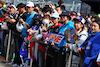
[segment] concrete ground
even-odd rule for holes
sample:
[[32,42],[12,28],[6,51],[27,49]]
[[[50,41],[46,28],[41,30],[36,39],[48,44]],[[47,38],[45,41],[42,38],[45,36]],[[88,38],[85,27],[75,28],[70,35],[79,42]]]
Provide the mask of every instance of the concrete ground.
[[13,67],[4,62],[0,60],[0,67]]

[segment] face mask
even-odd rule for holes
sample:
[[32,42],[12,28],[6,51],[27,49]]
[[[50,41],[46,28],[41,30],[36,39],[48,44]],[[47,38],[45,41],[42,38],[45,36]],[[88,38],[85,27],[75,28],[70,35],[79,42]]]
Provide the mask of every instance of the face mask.
[[49,24],[49,20],[45,19],[43,19],[43,24]]

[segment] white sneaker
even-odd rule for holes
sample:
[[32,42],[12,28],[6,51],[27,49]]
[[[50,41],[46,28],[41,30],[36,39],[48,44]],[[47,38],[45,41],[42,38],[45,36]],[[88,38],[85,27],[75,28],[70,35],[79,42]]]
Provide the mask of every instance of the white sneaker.
[[8,62],[10,63],[6,63],[9,65],[15,64],[12,62]]
[[19,65],[17,64],[13,64],[12,67],[19,67]]

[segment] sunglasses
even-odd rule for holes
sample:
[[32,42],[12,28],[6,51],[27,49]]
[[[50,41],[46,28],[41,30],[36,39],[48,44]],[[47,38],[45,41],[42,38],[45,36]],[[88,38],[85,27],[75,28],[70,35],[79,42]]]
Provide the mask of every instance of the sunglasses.
[[26,8],[30,8],[32,7],[28,7]]

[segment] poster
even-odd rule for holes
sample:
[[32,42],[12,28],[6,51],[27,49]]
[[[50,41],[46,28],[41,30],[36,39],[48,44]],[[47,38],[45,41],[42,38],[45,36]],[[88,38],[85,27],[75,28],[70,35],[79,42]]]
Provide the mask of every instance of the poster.
[[53,33],[48,34],[50,35],[43,41],[52,42],[54,42],[56,44],[60,44],[61,42],[64,38],[64,36],[62,35],[57,34]]

